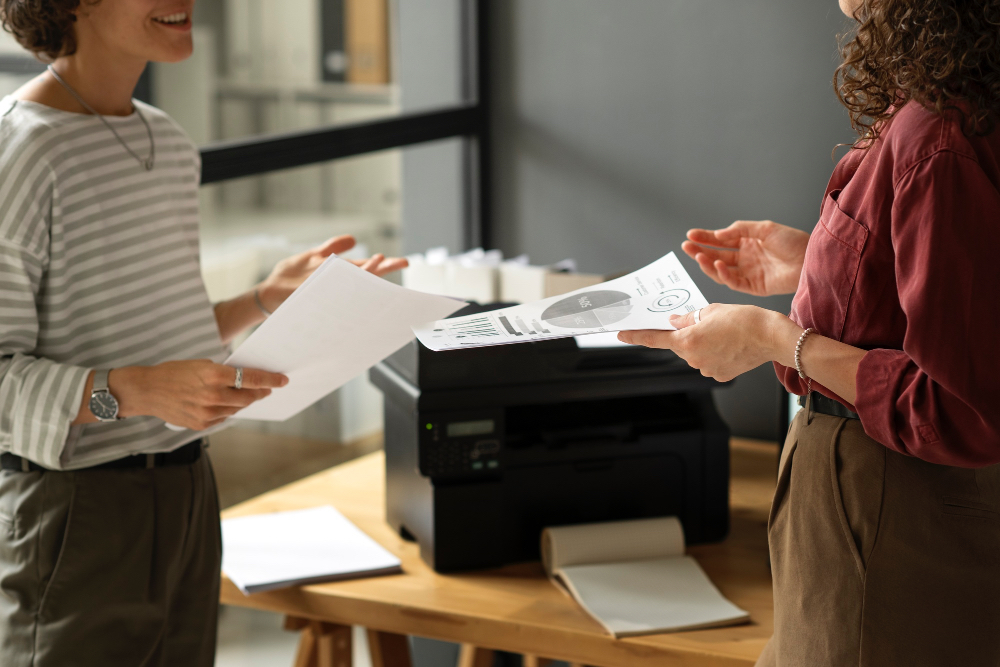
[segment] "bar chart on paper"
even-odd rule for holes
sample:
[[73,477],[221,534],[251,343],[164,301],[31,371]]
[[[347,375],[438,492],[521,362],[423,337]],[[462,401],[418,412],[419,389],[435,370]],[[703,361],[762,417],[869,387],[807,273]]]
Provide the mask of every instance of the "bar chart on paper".
[[[498,337],[502,335],[489,316],[478,316],[467,319],[459,318],[450,322],[446,320],[439,322],[442,326],[435,331],[444,333],[456,340]],[[510,332],[513,336],[516,333],[511,327]],[[506,322],[506,318],[500,318],[501,322]]]

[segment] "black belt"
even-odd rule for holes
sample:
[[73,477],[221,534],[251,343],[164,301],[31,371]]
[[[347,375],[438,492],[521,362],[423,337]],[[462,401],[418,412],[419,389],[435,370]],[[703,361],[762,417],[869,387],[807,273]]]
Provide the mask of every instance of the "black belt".
[[[858,414],[849,410],[841,403],[817,392],[812,392],[812,401],[811,408],[815,412],[832,416],[850,419],[860,419]],[[800,406],[806,407],[807,401],[807,396],[799,396],[798,402]]]
[[[192,464],[200,458],[204,444],[203,440],[199,439],[170,452],[153,454],[136,454],[91,467],[82,470],[130,469],[149,468]],[[0,456],[0,469],[28,472],[50,470],[17,455],[3,452]]]

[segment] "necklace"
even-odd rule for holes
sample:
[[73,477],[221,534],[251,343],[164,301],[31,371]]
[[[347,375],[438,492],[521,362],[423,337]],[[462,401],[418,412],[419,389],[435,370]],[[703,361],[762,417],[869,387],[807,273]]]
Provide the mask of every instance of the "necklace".
[[150,147],[149,156],[144,159],[135,153],[103,115],[99,113],[83,100],[80,96],[55,70],[51,64],[46,67],[52,76],[91,114],[97,116],[114,135],[124,148],[148,171],[153,170],[155,158],[155,144],[150,126],[139,108],[135,106],[135,111],[146,128],[149,139]]

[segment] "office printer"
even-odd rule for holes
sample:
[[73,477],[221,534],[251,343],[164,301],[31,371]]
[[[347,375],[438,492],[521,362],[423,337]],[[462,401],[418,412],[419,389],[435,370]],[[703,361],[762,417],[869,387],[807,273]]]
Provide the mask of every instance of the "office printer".
[[[638,347],[580,348],[572,337],[540,342],[435,352],[413,341],[370,370],[370,379],[384,394],[387,520],[400,534],[419,543],[422,558],[438,572],[495,567],[539,558],[540,532],[547,526],[671,515],[680,517],[688,543],[721,540],[728,532],[729,431],[717,413],[710,391],[719,384],[702,376],[669,351]],[[455,315],[492,310],[495,306],[469,306]]]

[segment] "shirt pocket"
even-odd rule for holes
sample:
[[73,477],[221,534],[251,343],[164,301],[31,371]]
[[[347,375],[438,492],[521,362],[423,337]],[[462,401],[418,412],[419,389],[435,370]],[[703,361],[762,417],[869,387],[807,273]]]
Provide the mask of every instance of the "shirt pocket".
[[837,202],[838,190],[830,194],[825,202],[819,223],[810,238],[806,253],[805,265],[812,270],[810,294],[814,309],[821,308],[824,313],[822,334],[842,339],[847,314],[854,287],[857,281],[861,258],[868,236],[868,229],[841,210]]

